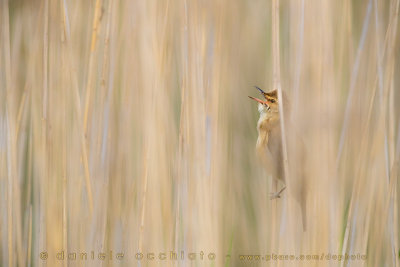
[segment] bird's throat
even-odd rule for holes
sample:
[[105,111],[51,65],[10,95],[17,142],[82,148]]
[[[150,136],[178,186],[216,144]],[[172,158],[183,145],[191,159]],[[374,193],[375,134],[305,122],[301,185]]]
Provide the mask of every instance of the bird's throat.
[[258,121],[257,127],[259,131],[269,131],[273,129],[275,127],[279,126],[279,113],[275,112],[267,111],[269,112],[262,112],[260,113],[260,117]]

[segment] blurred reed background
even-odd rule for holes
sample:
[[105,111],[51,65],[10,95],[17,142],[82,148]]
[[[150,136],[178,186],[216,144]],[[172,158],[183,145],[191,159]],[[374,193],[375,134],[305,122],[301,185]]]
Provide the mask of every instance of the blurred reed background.
[[[266,90],[273,89],[273,61],[272,44],[278,41],[272,37],[272,2],[267,0],[240,1],[216,0],[192,1],[188,0],[142,1],[102,0],[14,1],[1,0],[0,107],[0,266],[336,266],[399,266],[399,178],[400,141],[399,0],[326,0],[296,1],[280,0],[279,37],[281,85],[291,104],[293,130],[287,129],[287,139],[302,140],[306,148],[307,163],[299,164],[288,148],[290,173],[300,170],[307,174],[307,232],[302,231],[299,207],[291,196],[290,182],[281,199],[270,201],[271,178],[258,161],[255,153],[257,105],[246,97],[259,95],[253,86],[257,85]],[[367,260],[340,261],[332,260],[275,261],[240,259],[241,254],[271,254],[367,254]],[[88,260],[56,260],[56,252],[108,252],[124,252],[124,259]],[[158,260],[159,253],[172,251],[185,251],[185,260]],[[155,254],[156,259],[139,261],[134,257],[138,252]],[[197,260],[189,261],[187,253],[197,253]],[[48,253],[47,261],[39,258],[42,251]],[[215,260],[208,260],[209,252],[216,255]]]

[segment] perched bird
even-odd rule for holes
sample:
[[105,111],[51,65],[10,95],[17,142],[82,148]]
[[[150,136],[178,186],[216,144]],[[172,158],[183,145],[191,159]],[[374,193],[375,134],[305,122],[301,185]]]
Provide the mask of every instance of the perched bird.
[[[255,86],[260,92],[265,100],[263,100],[250,96],[248,97],[258,102],[258,109],[260,116],[257,124],[258,136],[256,147],[257,154],[265,168],[269,172],[273,178],[277,180],[282,184],[282,188],[277,192],[271,193],[270,199],[280,198],[281,193],[286,189],[286,179],[284,169],[284,162],[282,150],[282,139],[279,108],[280,99],[278,99],[278,93],[276,89],[268,92],[263,91],[260,87]],[[296,199],[299,203],[302,211],[303,230],[306,230],[306,207],[305,188],[306,188],[303,170],[299,169],[301,173],[297,172],[293,174],[296,175],[294,183],[290,183],[295,187],[291,191]],[[282,99],[285,117],[289,114],[289,103],[284,93],[282,91]],[[304,152],[302,142],[297,139],[297,146],[301,149],[297,149],[302,153],[296,158],[303,160]],[[289,142],[290,146],[293,142]],[[284,120],[287,122],[290,120]]]
[[262,100],[249,96],[252,99],[258,102],[258,109],[260,116],[257,124],[258,136],[256,147],[257,154],[266,168],[271,174],[273,178],[283,183],[283,188],[279,192],[271,194],[271,199],[276,198],[280,198],[280,194],[286,187],[283,162],[282,145],[280,121],[279,111],[277,90],[266,92],[256,86],[263,96],[265,100]]

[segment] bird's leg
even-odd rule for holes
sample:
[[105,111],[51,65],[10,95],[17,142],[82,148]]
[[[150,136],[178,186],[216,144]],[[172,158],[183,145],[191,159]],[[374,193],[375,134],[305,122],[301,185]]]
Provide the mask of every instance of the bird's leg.
[[269,133],[266,131],[261,131],[263,132],[259,132],[259,136],[257,141],[257,145],[256,147],[258,156],[267,172],[271,174],[272,178],[283,183],[283,187],[279,191],[270,193],[270,197],[271,201],[273,199],[280,198],[280,194],[286,189],[286,186],[285,181],[282,176],[282,173],[279,172],[279,166],[276,164],[279,164],[274,158],[269,150],[265,148],[269,138]]
[[270,200],[277,199],[275,198],[279,198],[281,197],[280,195],[286,188],[286,187],[285,185],[282,189],[277,192],[273,193],[270,193]]
[[280,194],[286,189],[286,185],[284,177],[284,175],[282,172],[282,166],[279,166],[279,162],[278,165],[276,164],[272,166],[272,174],[273,178],[282,184],[283,184],[283,186],[280,190],[276,192],[270,193],[270,197],[271,201],[273,199],[280,198]]
[[276,192],[272,192],[270,193],[270,197],[271,201],[273,199],[280,198],[280,194],[286,189],[286,184],[285,186],[284,180],[280,179],[276,164],[276,161],[274,161],[272,156],[268,149],[261,149],[257,151],[259,152],[259,157],[260,158],[266,170],[271,174],[272,178],[279,182],[283,182],[283,188]]

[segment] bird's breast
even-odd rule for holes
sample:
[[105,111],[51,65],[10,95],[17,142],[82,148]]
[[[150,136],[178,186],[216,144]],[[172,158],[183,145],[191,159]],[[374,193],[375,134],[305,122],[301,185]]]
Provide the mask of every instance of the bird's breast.
[[257,127],[259,131],[270,131],[276,127],[279,127],[279,116],[274,114],[266,113],[261,113],[258,122]]

